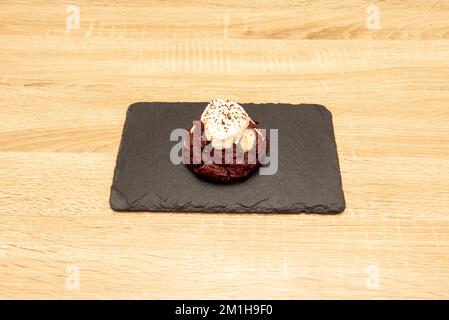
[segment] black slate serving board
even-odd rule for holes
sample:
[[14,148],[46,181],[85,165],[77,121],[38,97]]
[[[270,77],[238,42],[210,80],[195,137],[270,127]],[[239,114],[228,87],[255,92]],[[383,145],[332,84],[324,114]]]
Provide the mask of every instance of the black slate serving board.
[[245,181],[225,185],[213,183],[200,179],[183,164],[175,165],[170,161],[170,150],[178,142],[170,141],[170,134],[173,129],[180,128],[190,129],[193,120],[198,120],[207,103],[171,103],[161,102],[145,103],[134,103],[128,109],[115,169],[109,204],[116,211],[200,212],[298,213],[303,212],[326,213],[337,213],[345,210],[345,202],[341,184],[341,179],[331,114],[324,106],[305,104],[296,105],[284,104],[241,104],[252,118],[260,122],[260,127],[267,129],[278,129],[278,169],[275,175],[261,175],[257,172]]

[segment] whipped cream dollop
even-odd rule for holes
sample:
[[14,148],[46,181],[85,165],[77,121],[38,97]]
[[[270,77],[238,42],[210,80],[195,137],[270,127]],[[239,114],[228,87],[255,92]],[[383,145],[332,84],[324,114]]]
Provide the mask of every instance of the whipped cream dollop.
[[231,148],[235,142],[236,145],[241,141],[245,143],[240,144],[245,151],[250,150],[255,139],[254,133],[252,129],[247,129],[250,121],[252,121],[242,106],[233,101],[221,99],[213,99],[208,105],[203,112],[200,120],[204,125],[206,138],[211,142],[213,148],[218,149],[224,149]]

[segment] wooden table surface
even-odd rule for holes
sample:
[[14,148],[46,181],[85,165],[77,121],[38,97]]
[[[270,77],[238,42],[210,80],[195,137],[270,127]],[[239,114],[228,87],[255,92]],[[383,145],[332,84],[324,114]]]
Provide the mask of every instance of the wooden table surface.
[[[0,298],[429,298],[449,298],[449,1],[194,1],[72,1],[46,1],[2,0],[0,7]],[[221,96],[240,102],[320,103],[332,110],[347,209],[337,216],[305,214],[248,214],[116,213],[109,208],[108,198],[127,105],[140,101],[205,101]]]

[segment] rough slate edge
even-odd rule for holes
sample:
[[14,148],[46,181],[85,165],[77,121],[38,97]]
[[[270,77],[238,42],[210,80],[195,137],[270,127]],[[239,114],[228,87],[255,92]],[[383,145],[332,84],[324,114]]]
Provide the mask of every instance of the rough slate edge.
[[298,214],[302,213],[311,214],[327,214],[332,215],[342,213],[346,208],[346,202],[343,190],[341,173],[333,123],[333,118],[332,114],[324,105],[316,104],[308,104],[302,103],[298,104],[282,103],[242,103],[242,105],[261,105],[265,104],[297,107],[303,105],[313,105],[320,108],[330,116],[330,127],[332,135],[331,142],[335,148],[336,163],[340,179],[339,183],[342,194],[342,201],[340,206],[334,210],[329,210],[328,206],[319,205],[311,207],[303,207],[293,210],[281,210],[270,208],[266,210],[259,210],[255,212],[248,211],[240,205],[233,208],[232,211],[223,211],[219,209],[208,209],[208,211],[182,210],[170,208],[162,209],[155,211],[151,211],[144,208],[141,209],[137,208],[129,209],[130,205],[126,197],[121,191],[114,187],[117,176],[119,158],[124,144],[124,137],[126,133],[128,116],[134,106],[142,104],[164,104],[183,103],[202,104],[207,105],[208,102],[179,102],[157,101],[152,102],[137,102],[132,104],[128,107],[122,132],[120,145],[117,153],[116,164],[111,189],[109,202],[111,207],[114,211],[125,212],[159,212],[182,213],[209,213],[232,214],[280,214]]

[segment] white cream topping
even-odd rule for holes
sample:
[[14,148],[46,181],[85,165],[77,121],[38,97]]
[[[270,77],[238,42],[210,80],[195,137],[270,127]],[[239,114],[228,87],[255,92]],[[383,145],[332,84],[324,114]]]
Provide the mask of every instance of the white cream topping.
[[246,128],[239,142],[239,143],[244,153],[250,150],[251,150],[256,140],[256,133],[254,129],[248,128],[247,130]]
[[[243,107],[236,103],[229,100],[219,99],[215,99],[210,102],[201,115],[201,120],[204,124],[206,137],[211,143],[213,148],[218,149],[224,149],[231,148],[235,142],[235,144],[239,143],[246,130],[251,119],[243,108]],[[248,148],[248,143],[244,146]]]

